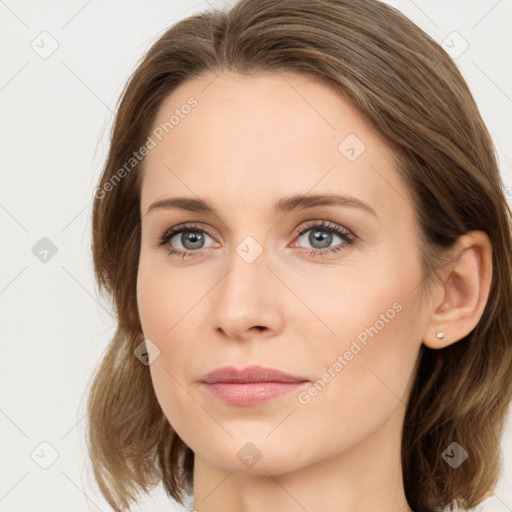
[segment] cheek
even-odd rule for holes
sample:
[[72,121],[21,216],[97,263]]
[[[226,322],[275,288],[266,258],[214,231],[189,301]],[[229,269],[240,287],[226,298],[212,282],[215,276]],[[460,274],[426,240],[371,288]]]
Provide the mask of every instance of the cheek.
[[199,329],[195,326],[201,322],[200,316],[204,314],[205,301],[199,301],[205,295],[205,286],[201,284],[201,279],[186,271],[170,268],[164,258],[144,257],[140,259],[137,280],[137,304],[144,337],[150,339],[158,349],[158,358],[150,358],[153,362],[150,366],[156,392],[163,390],[170,397],[174,396],[170,391],[176,383],[171,376],[175,377],[181,383],[185,383],[185,369],[189,366],[187,362],[201,351],[200,338],[197,334]]
[[[178,276],[159,266],[158,261],[140,260],[137,281],[137,303],[144,336],[155,344],[147,344],[151,362],[149,369],[155,394],[162,410],[175,431],[187,442],[194,430],[183,411],[188,411],[195,415],[194,402],[185,390],[187,383],[184,378],[183,371],[188,366],[185,360],[199,348],[195,346],[194,336],[187,337],[187,326],[190,319],[186,313],[193,304],[193,294],[188,288],[180,289],[183,284]],[[189,295],[192,303],[187,307]],[[196,419],[200,418],[199,411]]]
[[145,336],[156,340],[163,340],[170,334],[170,330],[185,314],[187,305],[190,301],[189,310],[193,303],[193,284],[183,282],[183,273],[171,272],[164,259],[142,255],[140,259],[137,280],[137,302],[139,314]]
[[[325,450],[326,457],[333,450],[343,450],[363,439],[379,428],[396,412],[404,412],[419,347],[417,324],[418,307],[414,298],[395,285],[369,291],[361,289],[357,295],[343,296],[338,303],[344,308],[323,319],[337,332],[333,342],[324,337],[323,343],[315,342],[307,355],[307,359],[315,370],[316,379],[297,399],[296,424],[308,425],[308,432],[315,432],[319,439],[316,450]],[[305,432],[302,443],[312,442]],[[283,436],[294,434],[283,429]]]
[[418,291],[411,293],[419,275],[419,268],[411,266],[389,270],[384,274],[382,270],[372,272],[347,284],[347,291],[343,292],[336,287],[329,288],[326,294],[331,298],[319,304],[323,320],[337,333],[324,339],[324,343],[315,343],[315,349],[310,353],[311,361],[316,360],[319,371],[317,383],[303,398],[303,402],[315,402],[319,412],[331,410],[334,422],[354,422],[362,429],[367,429],[372,421],[382,421],[396,406],[407,402],[408,389],[421,343],[421,303]]
[[[297,295],[307,298],[307,305],[316,315],[307,313],[294,318],[293,322],[300,326],[301,337],[308,342],[304,346],[307,352],[307,358],[318,373],[317,378],[329,370],[337,376],[343,373],[346,377],[331,380],[345,381],[343,385],[352,388],[359,387],[354,393],[359,394],[361,390],[358,383],[370,386],[372,382],[385,391],[387,383],[398,395],[403,391],[414,365],[421,341],[421,301],[420,296],[421,268],[419,263],[409,251],[409,258],[398,259],[389,249],[390,254],[373,255],[373,261],[381,261],[380,265],[365,264],[363,273],[360,267],[346,265],[338,275],[318,275],[294,289]],[[336,362],[337,372],[331,368]]]

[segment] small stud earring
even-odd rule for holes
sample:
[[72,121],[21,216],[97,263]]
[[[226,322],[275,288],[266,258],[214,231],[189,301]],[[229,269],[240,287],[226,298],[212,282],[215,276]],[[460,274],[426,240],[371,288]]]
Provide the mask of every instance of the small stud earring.
[[443,339],[444,337],[444,333],[442,332],[438,332],[436,335],[438,339]]

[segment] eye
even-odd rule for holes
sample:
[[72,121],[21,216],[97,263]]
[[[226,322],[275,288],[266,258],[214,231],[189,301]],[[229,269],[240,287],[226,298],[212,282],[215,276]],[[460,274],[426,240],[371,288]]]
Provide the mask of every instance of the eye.
[[[323,221],[313,221],[309,223],[298,232],[298,240],[302,243],[308,243],[312,245],[312,249],[307,251],[307,254],[314,256],[318,254],[324,255],[324,254],[336,252],[343,249],[348,245],[352,245],[356,239],[355,235],[348,230],[330,222],[322,220]],[[337,237],[341,241],[333,247],[330,246]]]
[[[200,250],[205,248],[204,245],[206,237],[214,239],[204,230],[193,224],[186,224],[180,226],[171,228],[164,233],[157,245],[160,246],[168,245],[168,254],[176,254],[184,257],[192,255],[191,253],[200,251]],[[175,250],[176,244],[181,244],[181,247],[176,248]]]

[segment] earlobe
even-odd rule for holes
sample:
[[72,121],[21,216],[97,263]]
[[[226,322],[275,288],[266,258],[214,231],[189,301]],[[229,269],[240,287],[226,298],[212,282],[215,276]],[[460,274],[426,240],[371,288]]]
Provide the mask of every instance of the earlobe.
[[432,304],[432,311],[423,336],[423,343],[430,348],[435,349],[443,348],[458,341],[468,335],[476,326],[481,318],[489,296],[492,276],[492,246],[488,235],[482,231],[472,231],[458,238],[454,248],[455,259],[448,267],[440,285],[439,294],[442,300]]

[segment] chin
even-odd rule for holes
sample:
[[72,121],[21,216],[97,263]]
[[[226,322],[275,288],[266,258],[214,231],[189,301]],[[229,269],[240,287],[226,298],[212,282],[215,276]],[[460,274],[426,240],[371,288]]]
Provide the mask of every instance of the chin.
[[225,470],[244,474],[259,475],[276,475],[291,472],[311,463],[313,461],[307,461],[303,450],[299,450],[290,444],[286,445],[280,440],[276,439],[272,441],[263,437],[253,436],[254,441],[245,440],[230,439],[228,443],[216,443],[216,450],[212,451],[212,443],[208,445],[205,450],[194,450],[195,454],[207,461],[211,465]]

